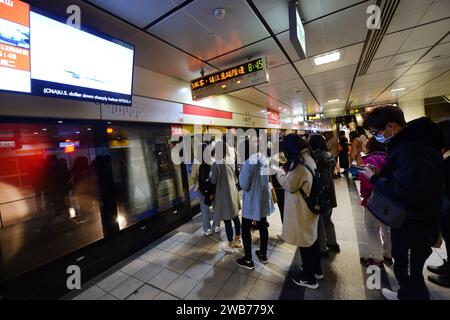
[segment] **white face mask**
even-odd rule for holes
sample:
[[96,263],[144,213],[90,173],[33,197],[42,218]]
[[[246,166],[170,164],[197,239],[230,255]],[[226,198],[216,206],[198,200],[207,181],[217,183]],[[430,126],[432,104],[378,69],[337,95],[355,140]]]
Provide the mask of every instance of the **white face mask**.
[[375,135],[375,138],[379,143],[386,144],[392,139],[393,135],[392,136],[388,138],[384,137],[384,135]]

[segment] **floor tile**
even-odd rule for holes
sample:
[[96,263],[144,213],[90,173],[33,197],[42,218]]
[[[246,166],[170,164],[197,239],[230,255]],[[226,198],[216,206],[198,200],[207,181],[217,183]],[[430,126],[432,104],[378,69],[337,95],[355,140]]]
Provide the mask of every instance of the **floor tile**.
[[96,285],[84,291],[72,299],[75,300],[97,300],[101,298],[102,296],[106,294],[106,292],[102,289]]
[[179,298],[184,299],[189,293],[199,282],[200,281],[181,275],[167,287],[166,291],[171,294]]
[[222,268],[219,268],[214,266],[205,276],[202,281],[207,284],[215,287],[221,289],[223,288],[230,278],[233,272]]
[[99,287],[108,292],[130,277],[130,276],[120,271],[117,271],[112,274],[101,281],[97,284]]
[[196,262],[195,260],[179,256],[177,258],[173,260],[173,263],[168,266],[167,269],[178,273],[181,274],[187,270],[192,264]]
[[275,284],[275,283],[262,280],[256,280],[256,281],[250,291],[248,298],[252,300],[278,300],[279,297],[282,289],[282,285],[280,284]]
[[186,251],[181,253],[180,255],[181,255],[188,258],[196,260],[201,257],[204,253],[208,251],[208,249],[199,247],[191,247]]
[[246,297],[242,295],[238,294],[240,293],[236,291],[229,291],[221,290],[214,299],[215,300],[227,300],[225,301],[234,300],[246,300]]
[[216,251],[212,250],[207,250],[203,255],[198,258],[198,261],[213,265],[217,263],[220,259],[222,259],[225,254],[225,252]]
[[197,280],[200,280],[205,277],[208,272],[212,269],[212,266],[208,264],[197,261],[196,260],[183,274],[183,275]]
[[130,277],[124,281],[110,291],[109,292],[109,293],[118,298],[122,300],[135,291],[141,286],[143,285],[143,282],[137,279]]
[[206,283],[202,281],[198,283],[186,297],[186,300],[213,300],[215,296],[219,293],[220,289],[216,287]]
[[147,281],[150,284],[155,287],[163,290],[167,288],[175,279],[179,277],[179,274],[175,272],[165,269],[163,269],[163,270],[151,279]]
[[165,268],[177,261],[181,257],[172,253],[167,252],[163,252],[154,259],[154,261],[150,261],[153,263],[160,266]]
[[144,282],[147,282],[163,270],[163,267],[150,263],[148,263],[145,267],[141,269],[132,276]]
[[148,265],[148,262],[140,259],[136,259],[134,260],[125,266],[121,268],[121,271],[129,275],[133,275]]
[[141,287],[135,292],[128,297],[127,300],[151,300],[155,298],[161,291],[153,287],[148,285],[145,285]]
[[281,268],[275,265],[270,264],[270,262],[264,266],[261,272],[258,276],[258,279],[280,284],[284,283],[288,274],[288,270],[284,268]]
[[256,278],[246,275],[239,273],[234,273],[228,281],[222,290],[227,291],[235,292],[238,294],[242,296],[247,297],[251,289],[256,281]]
[[219,267],[227,270],[234,271],[237,269],[236,259],[240,257],[239,256],[235,254],[226,254],[214,265],[217,267]]
[[164,292],[162,292],[158,294],[153,300],[179,300],[178,298]]

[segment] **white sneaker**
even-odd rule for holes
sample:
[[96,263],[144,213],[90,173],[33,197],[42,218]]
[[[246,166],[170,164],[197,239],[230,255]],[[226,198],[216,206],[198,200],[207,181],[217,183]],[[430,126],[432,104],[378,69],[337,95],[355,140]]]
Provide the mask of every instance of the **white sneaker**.
[[386,288],[383,288],[381,292],[382,292],[382,294],[386,300],[399,300],[398,297],[398,292],[395,292]]
[[215,227],[214,230],[215,233],[220,233],[221,232],[221,228],[219,227]]
[[222,244],[222,250],[223,250],[228,253],[235,253],[238,251],[235,248],[230,246],[228,242]]
[[213,231],[210,229],[209,229],[205,232],[204,233],[205,236],[209,236],[213,234]]

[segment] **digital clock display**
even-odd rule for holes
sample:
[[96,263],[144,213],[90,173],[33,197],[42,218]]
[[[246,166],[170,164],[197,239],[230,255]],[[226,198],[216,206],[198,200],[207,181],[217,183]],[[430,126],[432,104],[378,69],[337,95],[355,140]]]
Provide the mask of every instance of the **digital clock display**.
[[263,58],[258,58],[260,59],[253,60],[225,70],[200,78],[191,81],[191,89],[194,91],[198,89],[226,81],[230,79],[237,78],[241,76],[250,74],[259,71],[264,70],[264,65]]

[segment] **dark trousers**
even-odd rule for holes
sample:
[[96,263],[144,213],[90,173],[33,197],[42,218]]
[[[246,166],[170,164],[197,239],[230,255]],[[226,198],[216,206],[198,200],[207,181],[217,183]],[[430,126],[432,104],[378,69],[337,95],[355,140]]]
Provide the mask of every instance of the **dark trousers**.
[[337,242],[335,227],[333,222],[331,218],[332,214],[333,208],[330,208],[327,213],[319,215],[318,233],[319,243],[321,252],[327,252],[327,245],[335,246],[338,245]]
[[[245,255],[245,259],[248,261],[252,261],[252,243],[251,232],[252,220],[242,217],[242,238]],[[257,226],[259,230],[260,236],[260,248],[261,254],[265,255],[267,254],[268,238],[268,233],[267,220],[264,216],[260,221],[256,221]]]
[[282,189],[274,188],[275,191],[277,199],[277,204],[279,208],[281,218],[281,222],[283,223],[284,213],[284,203],[285,193],[284,189]]
[[391,228],[392,248],[392,255],[395,261],[394,268],[394,272],[400,287],[398,294],[399,300],[429,300],[429,293],[424,280],[423,273],[424,264],[432,252],[431,247],[437,240],[439,232],[439,221],[414,221],[408,220],[403,223],[401,228],[397,229]]
[[224,221],[227,238],[228,242],[232,242],[233,240],[233,230],[231,221],[233,221],[235,230],[235,235],[238,236],[241,234],[241,226],[239,218],[239,215],[231,220],[226,220]]
[[321,274],[322,272],[320,260],[320,251],[319,240],[317,239],[315,243],[310,247],[300,247],[300,251],[302,262],[302,278],[304,278],[311,281],[315,281],[315,274]]
[[449,260],[450,252],[450,215],[446,215],[442,218],[441,223],[441,228],[442,236],[445,242],[447,255],[447,274],[450,278],[450,269],[448,261]]

